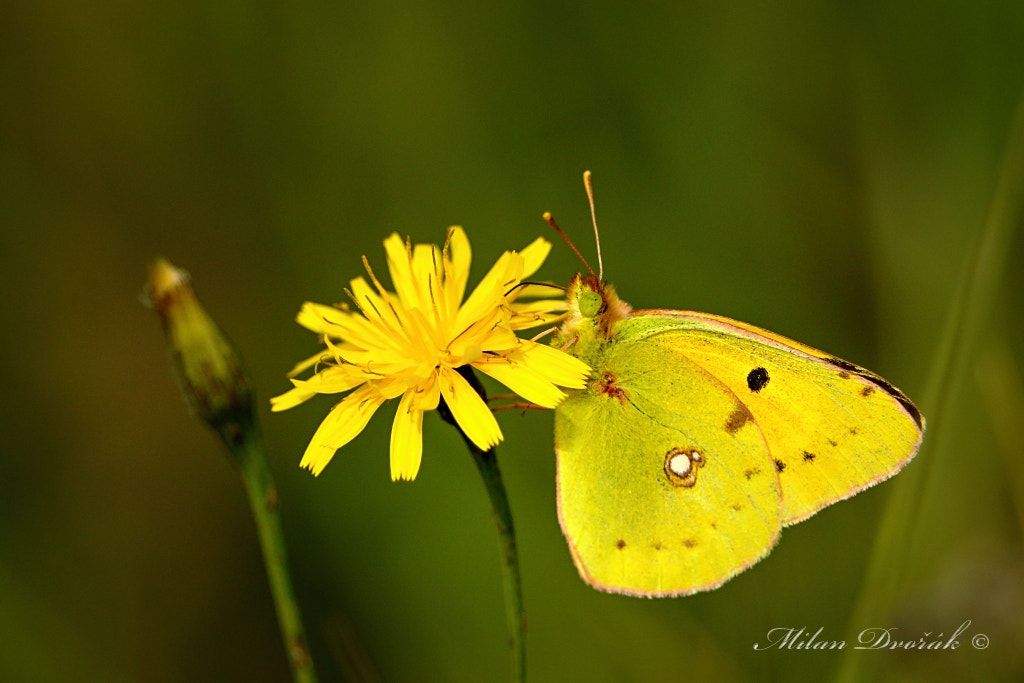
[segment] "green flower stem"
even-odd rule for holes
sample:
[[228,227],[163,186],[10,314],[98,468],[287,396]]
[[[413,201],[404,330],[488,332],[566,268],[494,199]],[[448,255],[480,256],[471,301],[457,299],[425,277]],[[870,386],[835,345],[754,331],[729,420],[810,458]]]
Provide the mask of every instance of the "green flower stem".
[[[454,426],[462,435],[483,479],[491,503],[493,516],[499,536],[504,597],[511,655],[511,680],[516,683],[526,681],[525,618],[525,614],[515,532],[511,510],[496,457],[496,449],[482,451],[464,434],[442,398],[438,411],[443,419]],[[469,367],[462,367],[457,370],[467,379],[481,397],[486,399],[485,390],[477,377]]]
[[261,438],[245,438],[239,442],[225,440],[237,461],[256,525],[283,640],[295,683],[316,683],[317,679],[309,652],[304,628],[288,570],[287,556],[278,504],[277,490],[267,463],[264,447]]
[[497,461],[495,449],[481,451],[469,443],[472,454],[483,479],[491,502],[493,515],[498,532],[502,556],[502,573],[507,626],[510,638],[512,657],[512,681],[524,681],[526,666],[525,639],[525,615],[515,534],[510,506]]
[[287,655],[296,683],[317,683],[288,569],[285,543],[277,505],[277,490],[268,467],[262,436],[254,405],[254,392],[245,372],[241,357],[198,301],[186,271],[175,267],[163,258],[151,264],[145,301],[159,314],[171,354],[172,367],[184,396],[198,418],[205,422],[217,432],[239,467],[255,520]]
[[241,357],[200,304],[186,272],[159,258],[151,267],[145,300],[160,315],[171,356],[171,365],[185,399],[197,417],[216,431],[239,467],[253,513],[272,594],[295,683],[317,683],[289,573],[288,560],[278,507],[278,491],[266,463],[266,453],[254,403],[254,391],[245,371]]

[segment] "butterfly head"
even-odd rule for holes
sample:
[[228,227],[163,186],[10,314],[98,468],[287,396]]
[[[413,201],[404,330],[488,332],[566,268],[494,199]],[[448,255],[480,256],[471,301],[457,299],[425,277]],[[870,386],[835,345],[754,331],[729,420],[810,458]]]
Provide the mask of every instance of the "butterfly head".
[[543,217],[574,252],[588,271],[587,275],[578,272],[570,282],[567,291],[567,302],[568,314],[553,343],[564,348],[576,345],[577,349],[593,342],[605,342],[613,336],[615,324],[629,315],[632,308],[617,296],[612,286],[603,280],[603,267],[594,205],[593,190],[590,171],[585,171],[583,175],[594,227],[599,269],[596,274],[579,251],[557,224],[549,212],[545,212]]
[[573,343],[599,339],[606,340],[611,337],[615,323],[629,315],[631,308],[628,303],[620,299],[611,285],[604,282],[594,275],[583,275],[578,273],[568,285],[567,294],[568,315],[560,330],[560,337],[566,343]]

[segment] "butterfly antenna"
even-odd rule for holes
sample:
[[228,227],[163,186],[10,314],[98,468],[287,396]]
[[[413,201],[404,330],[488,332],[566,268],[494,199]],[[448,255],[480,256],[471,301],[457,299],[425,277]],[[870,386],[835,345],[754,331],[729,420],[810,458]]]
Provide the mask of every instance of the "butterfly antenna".
[[598,280],[603,280],[603,266],[598,229],[596,219],[595,205],[591,172],[588,170],[583,173],[583,178],[588,198],[591,213],[595,236],[595,241],[599,268],[598,273]]
[[594,275],[594,271],[584,257],[554,220],[550,212],[545,212],[543,215],[543,219],[556,231],[580,260],[592,276]]
[[558,290],[564,293],[567,292],[567,287],[551,283],[535,281],[522,281],[517,284],[505,292],[504,296],[508,297],[518,289],[524,288],[529,286],[548,287]]

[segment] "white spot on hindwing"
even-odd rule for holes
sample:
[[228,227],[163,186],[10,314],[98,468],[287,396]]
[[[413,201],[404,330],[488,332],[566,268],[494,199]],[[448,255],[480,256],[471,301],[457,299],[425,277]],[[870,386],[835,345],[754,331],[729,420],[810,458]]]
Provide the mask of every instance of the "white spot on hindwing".
[[668,466],[672,471],[675,474],[680,477],[684,477],[687,476],[692,468],[689,457],[685,454],[676,454],[669,459]]
[[705,465],[705,459],[700,450],[692,447],[674,447],[665,455],[664,468],[665,474],[673,485],[679,487],[692,488],[696,483],[698,470]]

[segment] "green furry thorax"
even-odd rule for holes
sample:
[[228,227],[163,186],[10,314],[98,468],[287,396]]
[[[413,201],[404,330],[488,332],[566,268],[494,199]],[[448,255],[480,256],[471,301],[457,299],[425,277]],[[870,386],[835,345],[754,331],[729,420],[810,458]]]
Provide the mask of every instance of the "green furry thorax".
[[[595,275],[585,276],[577,274],[569,284],[567,298],[569,314],[552,341],[553,346],[561,348],[594,367],[598,367],[604,353],[615,336],[617,325],[629,317],[631,307],[618,297],[612,286],[599,280]],[[599,294],[600,302],[596,307],[592,293]]]

